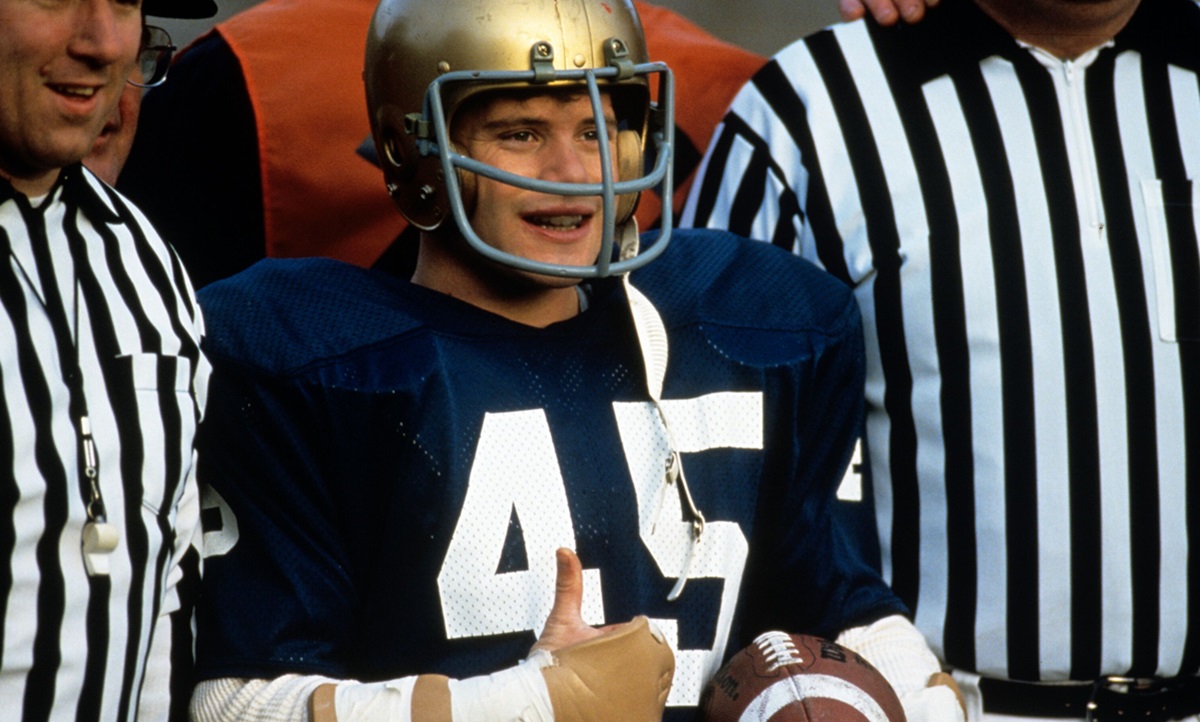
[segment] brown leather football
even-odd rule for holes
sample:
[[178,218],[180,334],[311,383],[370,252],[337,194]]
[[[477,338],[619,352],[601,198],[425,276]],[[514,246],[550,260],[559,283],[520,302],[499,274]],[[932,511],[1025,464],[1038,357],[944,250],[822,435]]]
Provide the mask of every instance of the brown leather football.
[[705,722],[905,722],[905,716],[898,698],[886,679],[868,662],[856,653],[830,641],[812,636],[768,631],[731,658],[706,686],[701,699],[701,719]]

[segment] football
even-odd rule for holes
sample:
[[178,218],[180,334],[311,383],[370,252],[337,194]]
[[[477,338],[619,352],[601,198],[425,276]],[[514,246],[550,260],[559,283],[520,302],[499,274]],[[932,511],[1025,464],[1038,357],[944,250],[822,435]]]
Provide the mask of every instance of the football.
[[701,699],[701,719],[705,722],[905,722],[905,716],[898,698],[886,679],[868,662],[857,654],[829,640],[807,635],[766,632],[728,661],[706,686]]

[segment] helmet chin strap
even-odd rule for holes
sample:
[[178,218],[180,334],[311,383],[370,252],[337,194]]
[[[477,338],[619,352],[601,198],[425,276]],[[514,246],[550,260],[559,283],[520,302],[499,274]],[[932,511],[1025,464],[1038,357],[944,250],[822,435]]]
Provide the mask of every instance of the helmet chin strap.
[[[688,578],[695,553],[705,526],[705,517],[695,504],[686,480],[680,454],[661,397],[668,360],[668,339],[662,319],[650,300],[630,283],[629,274],[622,277],[643,359],[646,375],[647,391],[661,421],[669,452],[664,462],[664,471],[657,504],[653,517],[655,527],[662,508],[662,495],[673,486],[679,495],[684,519],[689,525],[690,538],[682,569],[674,586],[667,596],[668,601],[675,601],[681,594]],[[637,254],[636,222],[634,229],[632,253]],[[622,255],[627,251],[623,244]]]
[[[640,245],[638,225],[635,217],[631,216],[617,227],[618,260],[624,261],[636,257],[639,251]],[[628,273],[625,277],[627,286]]]

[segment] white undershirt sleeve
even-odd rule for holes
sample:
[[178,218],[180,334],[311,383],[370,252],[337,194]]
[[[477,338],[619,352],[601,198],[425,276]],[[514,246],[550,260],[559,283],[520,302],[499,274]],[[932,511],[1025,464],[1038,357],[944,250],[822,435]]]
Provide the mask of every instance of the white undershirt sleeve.
[[285,675],[271,680],[232,678],[221,678],[200,682],[194,690],[190,704],[190,717],[193,722],[309,722],[309,698],[319,685],[344,681],[319,676]]
[[931,685],[931,681],[942,672],[940,663],[929,647],[925,638],[906,617],[892,614],[869,625],[845,630],[836,640],[841,645],[856,652],[876,667],[896,691],[909,722],[962,722],[966,719],[962,702],[955,689],[940,683]]

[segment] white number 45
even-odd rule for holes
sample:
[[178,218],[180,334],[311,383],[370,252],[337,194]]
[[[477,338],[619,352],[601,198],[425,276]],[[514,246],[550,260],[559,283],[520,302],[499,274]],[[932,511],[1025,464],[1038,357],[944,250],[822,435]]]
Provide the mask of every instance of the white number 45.
[[[552,606],[555,575],[554,550],[561,546],[575,548],[575,536],[563,480],[546,416],[541,409],[485,415],[463,507],[438,578],[447,635],[452,639],[540,629]],[[669,451],[665,432],[652,403],[614,403],[614,411],[636,497],[641,540],[665,578],[677,578],[687,565],[687,578],[716,578],[725,580],[712,649],[678,650],[678,625],[675,619],[654,619],[676,650],[676,671],[668,705],[695,705],[704,683],[712,676],[723,656],[748,551],[745,536],[735,522],[709,521],[695,549],[675,488],[665,488],[664,468]],[[715,393],[695,399],[662,401],[679,453],[718,448],[762,449],[762,399],[759,393]],[[528,569],[497,573],[512,515],[520,520]],[[605,624],[600,569],[585,569],[583,617],[590,624]]]

